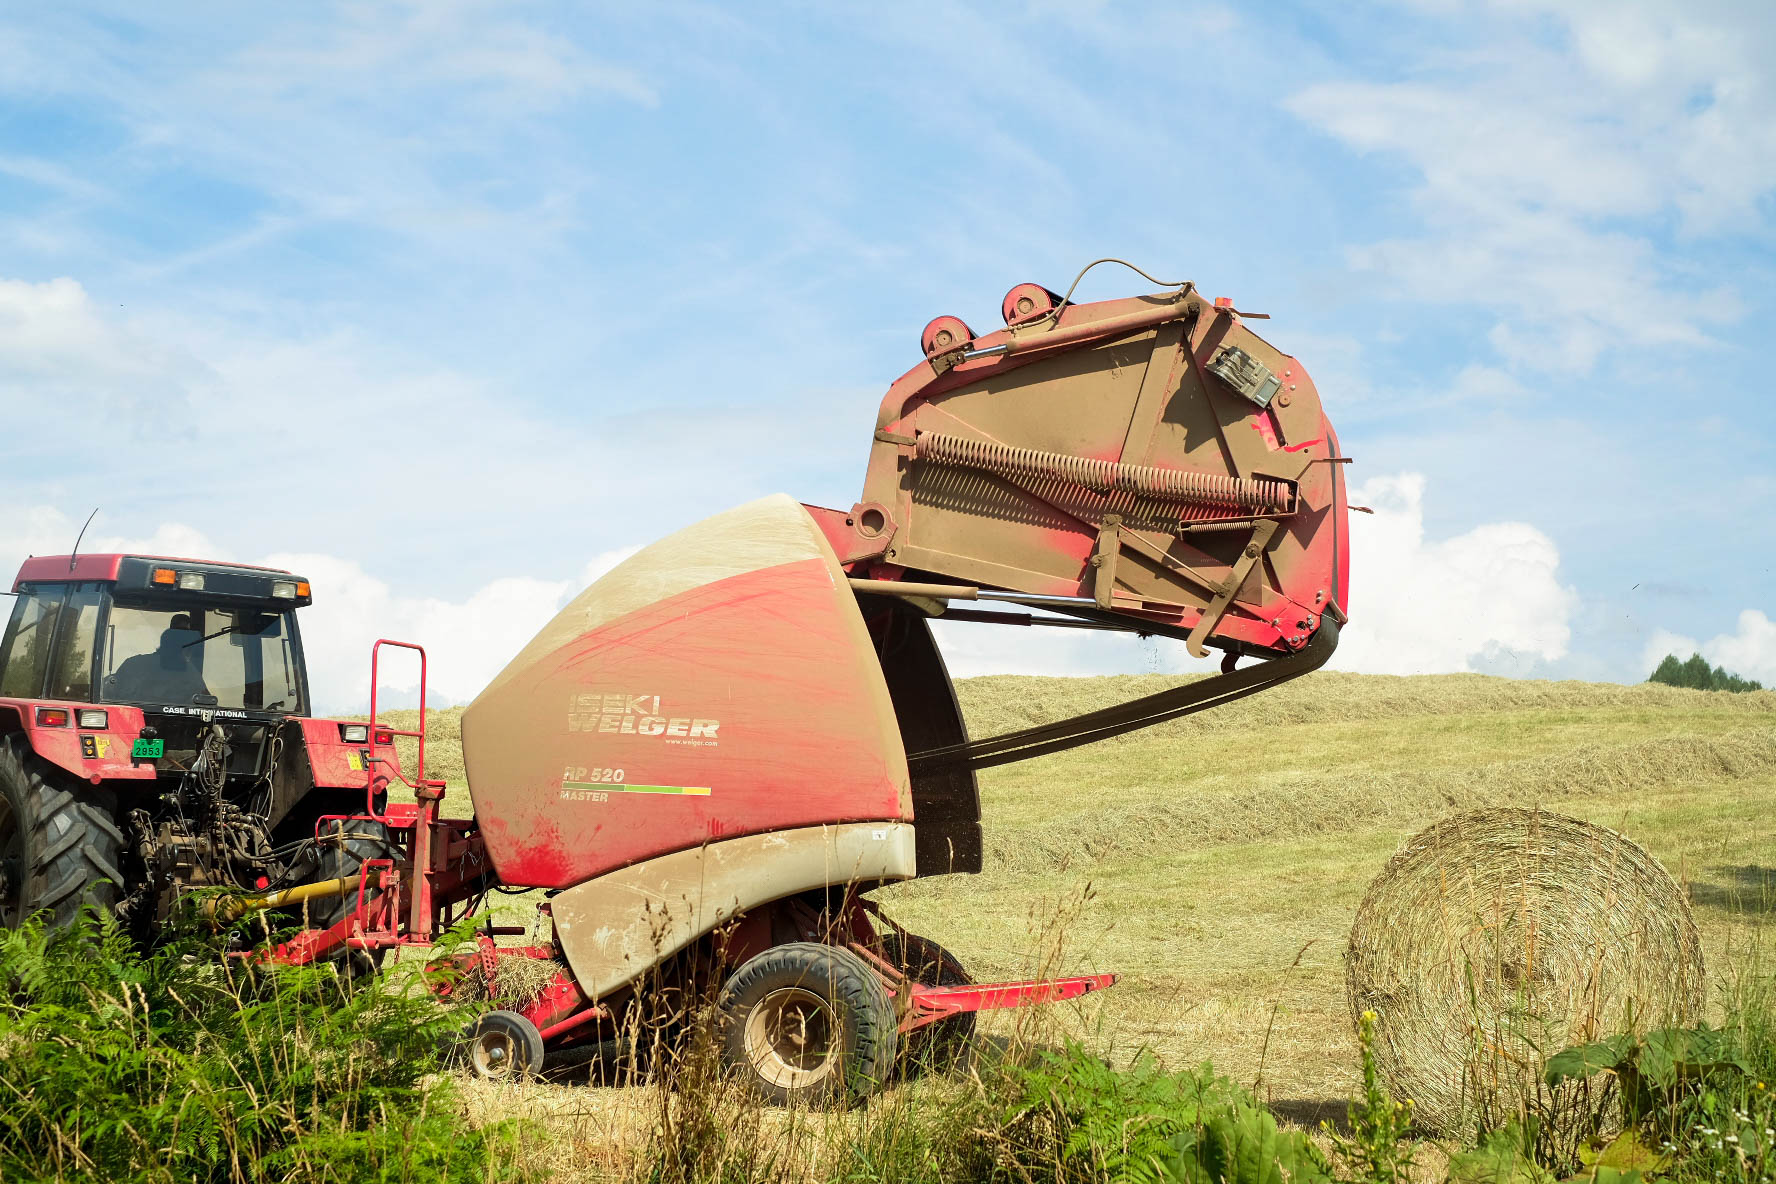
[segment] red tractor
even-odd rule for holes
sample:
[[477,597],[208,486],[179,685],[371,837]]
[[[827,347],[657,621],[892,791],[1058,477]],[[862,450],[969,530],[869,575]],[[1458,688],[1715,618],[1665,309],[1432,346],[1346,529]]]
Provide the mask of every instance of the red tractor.
[[[0,923],[10,927],[41,909],[63,924],[85,903],[112,910],[143,934],[164,918],[179,895],[192,887],[217,886],[251,891],[354,872],[364,859],[385,853],[380,831],[355,825],[348,840],[317,843],[316,825],[323,816],[364,812],[371,775],[394,760],[391,734],[363,723],[313,718],[295,609],[311,603],[310,583],[292,572],[146,555],[37,556],[24,562],[13,585],[14,605],[0,645]],[[320,920],[345,905],[330,899],[313,906]]]

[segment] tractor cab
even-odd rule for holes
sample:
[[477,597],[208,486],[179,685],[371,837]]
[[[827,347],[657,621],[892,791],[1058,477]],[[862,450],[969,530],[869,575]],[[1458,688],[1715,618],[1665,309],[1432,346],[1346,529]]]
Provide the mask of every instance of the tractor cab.
[[27,560],[14,586],[15,604],[0,647],[0,696],[139,706],[165,716],[289,716],[305,714],[307,691],[294,608],[311,603],[309,582],[289,573],[227,565],[126,556],[94,556],[68,563],[58,558]]
[[313,718],[296,611],[312,602],[310,582],[298,575],[270,568],[149,556],[106,554],[30,558],[13,583],[14,603],[0,639],[0,848],[0,882],[0,915],[15,912],[33,895],[23,885],[33,843],[33,796],[56,802],[54,786],[79,787],[86,823],[98,848],[122,847],[115,859],[99,859],[97,868],[116,884],[118,911],[147,919],[163,916],[180,890],[205,885],[249,886],[298,871],[282,853],[313,838],[320,817],[365,810],[397,766],[390,734],[363,722]]

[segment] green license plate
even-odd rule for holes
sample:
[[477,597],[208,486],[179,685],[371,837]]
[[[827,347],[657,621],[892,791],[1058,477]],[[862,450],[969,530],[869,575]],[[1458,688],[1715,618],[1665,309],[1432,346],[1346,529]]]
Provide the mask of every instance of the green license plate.
[[157,759],[164,757],[164,739],[137,739],[133,742],[131,753],[132,759]]

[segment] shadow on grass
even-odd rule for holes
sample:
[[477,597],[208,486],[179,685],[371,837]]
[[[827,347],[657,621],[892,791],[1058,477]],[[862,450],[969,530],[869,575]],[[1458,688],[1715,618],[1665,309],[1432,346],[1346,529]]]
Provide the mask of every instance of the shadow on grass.
[[1277,1098],[1268,1100],[1266,1104],[1279,1120],[1311,1132],[1319,1132],[1322,1122],[1328,1123],[1338,1132],[1348,1134],[1350,1130],[1348,1116],[1349,1101],[1341,1098]]
[[613,1087],[641,1084],[646,1078],[621,1042],[611,1040],[578,1045],[550,1051],[546,1057],[539,1078],[550,1083]]
[[1753,865],[1727,866],[1708,868],[1712,880],[1691,882],[1688,887],[1690,903],[1697,907],[1718,909],[1734,915],[1761,914],[1776,914],[1776,868]]

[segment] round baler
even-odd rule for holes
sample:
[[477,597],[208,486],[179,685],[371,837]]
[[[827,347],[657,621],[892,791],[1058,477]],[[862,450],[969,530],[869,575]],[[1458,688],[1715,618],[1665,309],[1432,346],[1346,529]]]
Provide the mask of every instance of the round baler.
[[[866,893],[888,882],[982,869],[978,769],[1089,743],[1255,693],[1319,667],[1335,648],[1348,588],[1344,458],[1304,367],[1255,335],[1229,300],[1206,301],[1189,285],[1152,295],[1085,305],[1027,283],[1004,298],[1005,329],[977,336],[957,317],[937,318],[920,337],[925,358],[891,387],[877,416],[863,498],[846,512],[769,496],[697,523],[640,551],[590,586],[507,665],[462,716],[471,819],[442,819],[443,784],[414,771],[415,804],[363,814],[405,842],[405,859],[367,859],[355,874],[300,890],[354,901],[346,919],[258,955],[302,962],[337,948],[423,944],[479,908],[488,883],[547,891],[548,944],[501,947],[495,938],[525,931],[488,924],[460,969],[503,1007],[473,1031],[471,1064],[487,1075],[532,1071],[547,1048],[632,1033],[655,1002],[682,1019],[686,994],[708,988],[719,1012],[724,1055],[764,1095],[782,1100],[855,1098],[870,1092],[907,1048],[954,1048],[980,1010],[1076,997],[1113,982],[1111,975],[974,985],[953,954],[887,920]],[[969,737],[929,621],[1173,636],[1200,658],[1219,650],[1222,672],[1126,703],[984,739]],[[238,900],[227,913],[289,902],[282,893]],[[379,760],[371,774],[407,779],[398,764]]]

